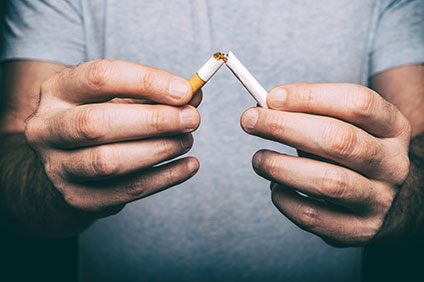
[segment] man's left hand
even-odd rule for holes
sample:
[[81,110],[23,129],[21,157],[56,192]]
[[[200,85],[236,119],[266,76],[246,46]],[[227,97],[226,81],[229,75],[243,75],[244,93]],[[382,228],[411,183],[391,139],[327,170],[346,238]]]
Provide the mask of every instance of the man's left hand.
[[360,246],[373,239],[381,227],[401,184],[405,181],[409,173],[408,147],[411,135],[411,125],[398,109],[372,90],[359,85],[349,84],[294,84],[278,86],[269,93],[267,102],[270,109],[254,108],[247,110],[241,118],[242,127],[248,133],[289,145],[307,153],[310,157],[295,157],[267,150],[258,151],[253,158],[253,167],[258,174],[272,181],[272,200],[276,207],[291,220],[303,229],[316,234],[334,246]]

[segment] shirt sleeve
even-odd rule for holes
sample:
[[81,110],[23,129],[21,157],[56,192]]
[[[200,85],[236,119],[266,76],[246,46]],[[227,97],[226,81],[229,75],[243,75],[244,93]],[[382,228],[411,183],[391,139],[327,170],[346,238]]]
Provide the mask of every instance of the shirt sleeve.
[[371,49],[371,76],[388,69],[402,65],[424,63],[424,0],[382,0],[380,4],[380,11],[379,11],[374,43]]
[[82,14],[80,9],[79,0],[8,0],[5,18],[5,26],[3,32],[3,38],[4,42],[0,57],[2,61],[13,59],[29,59],[50,61],[70,65],[75,65],[85,60],[85,47]]

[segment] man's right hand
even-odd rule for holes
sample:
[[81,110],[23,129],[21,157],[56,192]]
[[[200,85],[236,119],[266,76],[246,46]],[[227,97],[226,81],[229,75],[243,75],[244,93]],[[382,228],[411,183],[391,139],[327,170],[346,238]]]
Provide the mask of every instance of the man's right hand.
[[[156,165],[186,153],[194,143],[191,133],[199,126],[200,118],[198,111],[187,103],[192,99],[192,90],[187,80],[164,71],[132,63],[120,61],[103,60],[88,62],[72,68],[67,68],[44,81],[40,91],[40,102],[38,108],[26,123],[25,134],[29,144],[35,149],[44,165],[46,174],[68,204],[78,210],[92,212],[97,218],[113,214],[121,210],[126,203],[142,198],[185,181],[196,173],[199,167],[198,161],[191,157],[181,159],[157,166]],[[148,104],[140,102],[146,100],[153,102]]]

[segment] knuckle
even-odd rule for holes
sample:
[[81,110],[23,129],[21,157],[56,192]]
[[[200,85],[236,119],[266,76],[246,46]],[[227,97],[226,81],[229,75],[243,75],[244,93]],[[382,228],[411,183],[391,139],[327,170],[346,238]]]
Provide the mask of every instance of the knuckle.
[[114,175],[118,174],[119,170],[119,166],[118,155],[114,147],[110,146],[100,146],[93,150],[93,154],[91,163],[92,171],[95,176],[102,177],[114,176]]
[[409,143],[412,133],[412,126],[410,122],[403,114],[399,113],[398,113],[397,117],[398,116],[400,120],[400,136],[405,137],[405,138]]
[[89,66],[88,67],[87,78],[87,82],[90,88],[95,89],[100,89],[104,87],[107,82],[107,77],[108,75],[111,71],[111,67],[110,63],[106,60],[99,60],[97,61],[91,62]]
[[157,79],[152,71],[145,71],[142,76],[141,79],[141,85],[144,94],[148,94],[152,92],[154,88],[154,83],[156,80]]
[[78,209],[87,209],[87,203],[85,203],[84,198],[85,197],[81,197],[81,195],[72,189],[66,189],[66,191],[62,191],[62,195],[66,203],[72,207]]
[[40,96],[42,97],[45,95],[50,93],[52,89],[55,82],[57,81],[59,74],[54,74],[42,81],[42,82],[40,86]]
[[134,178],[129,179],[125,186],[125,190],[127,195],[131,198],[135,197],[139,197],[143,195],[145,193],[147,181],[146,176],[142,175],[143,176],[138,176],[137,178],[133,177]]
[[285,121],[283,115],[279,112],[273,112],[267,115],[266,114],[265,123],[265,127],[269,132],[271,134],[275,136],[285,135],[284,134],[284,123]]
[[316,103],[316,98],[312,87],[307,87],[305,86],[303,90],[302,92],[301,90],[302,95],[301,97],[302,107],[305,107],[305,109],[309,109],[313,108]]
[[360,146],[357,147],[361,149],[359,149],[358,152],[358,158],[362,159],[367,163],[369,167],[372,167],[377,168],[382,166],[383,158],[382,159],[383,144],[378,140],[372,140],[372,142],[369,142]]
[[52,161],[53,158],[45,158],[44,165],[44,171],[54,185],[57,183],[62,183],[63,179],[64,179],[63,175],[64,175],[63,163],[61,162],[56,161]]
[[304,206],[306,207],[302,207],[298,218],[298,224],[299,224],[301,228],[310,230],[314,229],[315,226],[317,226],[319,220],[319,216],[318,212],[315,208],[308,206]]
[[41,128],[40,123],[38,123],[36,118],[33,117],[26,121],[24,132],[25,136],[25,137],[29,145],[37,145],[40,141],[40,136]]
[[272,178],[276,178],[279,176],[281,167],[281,159],[275,156],[267,156],[266,158],[265,156],[264,167],[265,169]]
[[348,190],[347,180],[347,176],[345,172],[339,169],[327,169],[324,173],[319,184],[319,189],[323,196],[327,198],[334,199],[341,199],[345,197]]
[[357,137],[352,127],[349,126],[331,125],[325,129],[323,134],[324,142],[326,148],[330,154],[335,154],[339,156],[351,156],[355,151],[358,142]]
[[410,172],[410,161],[408,157],[406,156],[399,160],[398,159],[396,170],[394,170],[394,172],[392,176],[396,185],[400,185],[404,183]]
[[381,192],[377,198],[376,196],[376,201],[377,205],[376,212],[384,215],[386,214],[392,205],[393,202],[397,194],[397,189],[389,185],[386,186],[388,186],[382,193]]
[[354,93],[350,93],[352,98],[353,112],[355,116],[361,119],[363,119],[367,118],[372,115],[375,109],[375,94],[368,90],[364,91],[363,87],[358,85],[353,85],[349,87],[350,91],[348,92],[352,92]]
[[178,177],[178,173],[176,168],[172,169],[166,169],[164,172],[165,184],[166,182],[168,186],[169,185],[175,182]]
[[165,129],[166,121],[166,117],[163,113],[162,111],[156,110],[151,111],[150,120],[151,127],[153,132],[161,132]]
[[380,215],[369,218],[364,224],[362,233],[360,237],[360,241],[364,243],[369,241],[370,240],[375,237],[375,236],[380,230],[383,225],[385,217],[385,215],[384,214],[380,214]]
[[77,136],[82,138],[86,140],[96,140],[101,138],[103,134],[104,115],[103,111],[99,110],[95,110],[90,107],[86,107],[79,111],[76,115],[76,130]]
[[153,154],[162,155],[166,155],[172,153],[172,149],[175,141],[172,141],[168,139],[158,139],[155,145],[155,153]]

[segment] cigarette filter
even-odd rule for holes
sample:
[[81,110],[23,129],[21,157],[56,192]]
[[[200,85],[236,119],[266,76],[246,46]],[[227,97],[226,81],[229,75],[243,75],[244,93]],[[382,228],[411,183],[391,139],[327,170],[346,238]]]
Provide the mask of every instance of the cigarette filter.
[[239,80],[246,89],[253,97],[257,101],[260,106],[264,108],[268,108],[266,100],[267,96],[267,92],[252,75],[246,68],[231,51],[229,51],[227,57],[226,65],[234,74]]
[[197,92],[218,70],[227,60],[227,57],[223,54],[218,52],[213,55],[199,70],[189,81],[193,91],[193,94]]

